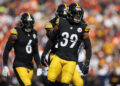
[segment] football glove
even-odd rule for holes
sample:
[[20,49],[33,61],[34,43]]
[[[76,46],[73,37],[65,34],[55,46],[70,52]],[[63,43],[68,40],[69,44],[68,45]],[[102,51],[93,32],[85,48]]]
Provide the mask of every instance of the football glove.
[[4,66],[2,71],[2,75],[5,77],[9,76],[10,75],[8,66]]
[[44,55],[42,55],[41,60],[41,64],[44,66],[48,66],[47,61]]
[[37,68],[37,76],[40,76],[42,73],[42,69],[41,68]]
[[85,61],[85,62],[82,67],[82,73],[84,74],[88,74],[89,70],[89,61]]

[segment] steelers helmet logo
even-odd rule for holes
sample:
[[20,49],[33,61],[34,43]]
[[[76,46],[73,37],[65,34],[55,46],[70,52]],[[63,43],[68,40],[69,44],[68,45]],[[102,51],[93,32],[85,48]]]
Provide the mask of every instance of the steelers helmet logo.
[[82,32],[82,28],[78,28],[77,30],[79,34],[80,33]]
[[33,38],[36,39],[36,34],[33,34]]
[[28,21],[32,21],[32,19],[30,15],[30,13],[28,13],[28,18],[27,19]]

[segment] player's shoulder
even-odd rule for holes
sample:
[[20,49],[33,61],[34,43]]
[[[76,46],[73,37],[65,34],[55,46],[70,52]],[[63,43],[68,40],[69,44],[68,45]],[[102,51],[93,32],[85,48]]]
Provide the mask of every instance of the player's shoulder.
[[89,32],[90,31],[90,27],[86,22],[82,22],[82,25],[84,32]]
[[10,30],[10,34],[9,39],[12,43],[15,43],[15,40],[17,40],[18,34],[18,27],[14,27]]
[[53,28],[53,24],[51,22],[47,22],[44,27],[45,27],[45,29],[49,28]]
[[14,27],[10,30],[10,34],[12,34],[17,35],[19,31],[19,28],[18,30],[19,27]]

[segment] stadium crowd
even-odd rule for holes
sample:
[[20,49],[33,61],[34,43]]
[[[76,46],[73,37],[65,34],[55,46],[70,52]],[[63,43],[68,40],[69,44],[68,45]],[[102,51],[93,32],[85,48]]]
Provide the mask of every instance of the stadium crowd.
[[[87,86],[109,86],[110,83],[111,85],[112,86],[117,86],[117,84],[120,84],[120,34],[120,1],[118,0],[69,0],[0,0],[0,74],[1,75],[3,64],[2,58],[5,45],[6,42],[10,34],[10,30],[18,24],[20,18],[18,17],[24,12],[31,12],[33,15],[35,19],[35,28],[38,32],[39,37],[39,51],[42,52],[47,41],[46,33],[44,29],[44,26],[46,22],[47,22],[55,16],[55,12],[58,5],[62,3],[65,3],[69,5],[70,3],[74,2],[78,2],[84,9],[84,17],[85,21],[89,24],[91,28],[90,33],[90,37],[92,44],[92,56],[90,66],[90,71],[87,78],[86,83]],[[14,59],[14,55],[13,50],[10,54],[9,62],[8,60],[10,71],[10,83],[14,86],[18,83],[15,78],[14,75],[12,67],[12,63]],[[39,86],[40,83],[36,77],[33,78],[33,83],[34,83],[38,86]],[[0,75],[0,84],[5,80]]]

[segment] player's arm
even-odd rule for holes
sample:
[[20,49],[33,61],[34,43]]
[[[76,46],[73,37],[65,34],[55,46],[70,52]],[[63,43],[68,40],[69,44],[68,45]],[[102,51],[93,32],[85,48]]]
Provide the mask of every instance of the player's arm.
[[91,43],[89,37],[89,33],[90,27],[88,25],[85,29],[85,33],[83,35],[83,42],[85,46],[86,54],[86,60],[89,61],[90,61],[91,56],[92,54]]
[[12,48],[14,44],[17,39],[17,31],[15,28],[11,29],[10,33],[12,34],[10,35],[6,44],[5,49],[3,55],[3,64],[6,65],[7,65],[8,57],[9,57],[9,53]]
[[46,45],[41,58],[41,63],[45,66],[47,66],[47,61],[46,63],[45,58],[50,49],[54,46],[54,41],[58,38],[56,38],[59,33],[58,26],[57,24],[54,28],[54,30],[53,30],[47,43],[46,44]]
[[[55,19],[54,23],[55,21],[54,25],[53,30],[50,35],[48,42],[46,44],[45,48],[41,57],[41,61],[42,65],[47,66],[47,60],[46,62],[45,58],[50,49],[54,46],[54,41],[58,38],[56,38],[59,33],[58,24],[59,26],[59,19],[60,18],[56,19]],[[53,26],[53,21],[52,24]]]
[[91,43],[89,37],[85,39],[84,38],[84,42],[86,53],[86,61],[90,61],[91,56],[92,54]]
[[85,28],[85,33],[83,35],[83,42],[85,47],[86,53],[86,57],[85,64],[83,66],[82,70],[84,74],[87,74],[89,70],[89,66],[90,60],[92,53],[91,43],[89,37],[89,32],[90,28],[88,27]]
[[38,38],[36,38],[36,40],[35,44],[33,48],[34,50],[33,49],[34,53],[34,59],[38,68],[40,68],[40,59],[38,49]]
[[41,67],[40,64],[40,60],[38,48],[38,38],[36,38],[36,40],[35,44],[33,48],[34,50],[33,49],[34,53],[34,59],[36,63],[37,67],[37,76],[40,76],[42,73],[42,69],[39,67]]
[[18,34],[16,29],[15,28],[11,29],[10,33],[12,34],[10,35],[6,44],[5,49],[3,55],[3,65],[4,65],[2,73],[3,76],[7,76],[9,72],[9,70],[7,66],[8,61],[9,53],[11,50],[14,44],[17,39],[17,34]]

